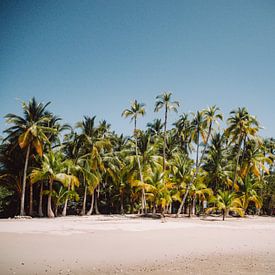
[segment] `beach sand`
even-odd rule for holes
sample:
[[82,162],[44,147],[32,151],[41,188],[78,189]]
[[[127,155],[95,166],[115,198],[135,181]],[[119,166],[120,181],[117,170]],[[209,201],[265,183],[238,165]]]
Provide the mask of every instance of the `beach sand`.
[[205,219],[195,218],[166,218],[166,221],[138,217],[133,215],[121,216],[117,215],[111,216],[100,216],[82,217],[73,216],[51,219],[10,219],[0,220],[0,274],[158,274],[275,274],[275,218],[265,217],[229,218],[223,222],[220,218],[209,217]]

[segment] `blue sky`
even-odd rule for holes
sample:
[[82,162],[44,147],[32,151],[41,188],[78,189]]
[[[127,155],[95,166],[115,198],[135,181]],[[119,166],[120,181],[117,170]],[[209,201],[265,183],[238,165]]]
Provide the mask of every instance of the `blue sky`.
[[[172,90],[174,99],[180,101],[179,114],[217,104],[227,116],[230,110],[240,106],[246,106],[251,113],[256,115],[265,128],[262,132],[262,136],[275,136],[275,1],[181,1],[120,1],[11,1],[1,0],[0,8],[0,132],[6,127],[3,116],[10,112],[20,114],[20,100],[29,100],[33,95],[40,101],[51,101],[50,110],[63,118],[65,122],[74,123],[82,119],[83,115],[97,116],[98,120],[105,119],[111,123],[114,130],[130,134],[132,126],[127,120],[121,118],[121,113],[133,99],[146,103],[147,115],[138,122],[140,127],[144,127],[146,123],[162,115],[153,113],[155,97],[166,90]],[[173,113],[168,121],[172,122],[178,117]]]

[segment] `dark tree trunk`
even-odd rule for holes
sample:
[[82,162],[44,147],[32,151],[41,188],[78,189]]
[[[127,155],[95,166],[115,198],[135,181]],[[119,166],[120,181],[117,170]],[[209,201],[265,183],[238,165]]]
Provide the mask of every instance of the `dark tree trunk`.
[[120,212],[123,216],[124,212],[124,198],[123,191],[120,196]]
[[32,216],[33,216],[33,185],[34,184],[30,183],[30,191],[29,206],[29,215]]
[[40,186],[39,201],[39,207],[38,211],[39,217],[43,217],[44,216],[43,213],[43,183],[42,181]]
[[98,215],[100,214],[98,207],[98,205],[99,195],[97,191],[95,191],[95,198],[94,202],[95,208],[95,214]]

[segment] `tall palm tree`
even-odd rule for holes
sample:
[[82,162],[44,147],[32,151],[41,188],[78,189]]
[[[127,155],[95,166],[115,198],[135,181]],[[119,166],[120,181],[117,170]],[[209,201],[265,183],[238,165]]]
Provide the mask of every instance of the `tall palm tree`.
[[[203,112],[198,111],[194,117],[193,122],[192,120],[193,135],[194,140],[197,145],[196,154],[195,172],[191,181],[188,185],[184,196],[180,206],[177,213],[177,216],[182,212],[182,208],[188,195],[188,193],[191,187],[195,181],[202,163],[209,140],[210,137],[212,132],[213,127],[213,123],[217,123],[218,125],[218,120],[222,120],[223,118],[222,114],[220,113],[220,109],[214,105],[214,106],[208,108],[208,109],[201,111]],[[204,144],[204,148],[199,159],[199,154],[200,138],[201,136]]]
[[191,129],[191,123],[189,119],[189,115],[186,113],[184,113],[184,114],[180,116],[178,120],[173,124],[175,126],[176,134],[179,140],[180,146],[184,153],[187,155],[192,152],[192,148],[191,144],[192,140],[191,135],[192,134]]
[[207,181],[211,188],[216,192],[220,188],[224,189],[225,185],[223,184],[228,183],[231,168],[228,162],[227,153],[227,149],[225,135],[220,133],[215,133],[212,138],[211,143],[208,147],[205,153],[203,169],[208,173]]
[[230,112],[230,116],[227,121],[228,127],[226,130],[226,135],[231,138],[231,142],[236,143],[237,148],[236,161],[235,169],[233,178],[232,191],[237,180],[238,176],[239,163],[241,154],[241,148],[245,146],[247,139],[255,139],[256,134],[259,129],[259,124],[256,118],[248,113],[247,108],[239,108]]
[[157,112],[161,109],[164,108],[165,111],[164,116],[164,128],[163,132],[164,136],[163,135],[164,140],[163,145],[163,171],[165,171],[165,165],[166,157],[165,153],[166,147],[166,137],[167,125],[168,113],[169,111],[173,111],[177,112],[177,107],[179,107],[179,102],[177,101],[171,101],[172,95],[172,93],[170,92],[165,92],[160,95],[159,94],[156,98],[155,108],[154,111]]
[[200,160],[199,166],[200,166],[205,154],[206,149],[209,141],[209,139],[212,133],[213,127],[213,123],[217,123],[215,124],[219,125],[219,120],[223,121],[223,116],[219,108],[214,105],[215,106],[208,107],[205,111],[204,109],[204,113],[206,124],[208,127],[207,135],[204,147]]
[[[140,181],[143,182],[143,176],[142,174],[140,161],[138,153],[138,148],[137,141],[138,137],[137,128],[137,121],[138,117],[146,115],[145,114],[145,107],[144,109],[145,104],[141,103],[138,103],[135,99],[133,103],[132,101],[131,107],[129,109],[125,109],[122,113],[122,116],[126,118],[129,117],[131,118],[131,121],[134,121],[134,131],[135,145],[135,149],[136,157],[138,165],[139,173],[140,177]],[[142,213],[146,212],[146,204],[145,191],[146,190],[142,189]]]
[[[51,103],[49,102],[45,104],[39,103],[33,97],[28,103],[24,102],[22,103],[23,113],[23,117],[13,114],[7,114],[5,117],[7,122],[14,125],[4,131],[8,136],[4,139],[10,141],[13,143],[18,143],[21,149],[26,149],[25,162],[23,177],[20,210],[20,214],[21,216],[25,215],[25,194],[26,186],[27,172],[30,152],[33,147],[41,158],[43,154],[43,143],[48,142],[48,137],[47,139],[46,133],[53,130],[46,125],[50,118],[46,111],[46,107]],[[32,188],[29,190],[32,191]]]

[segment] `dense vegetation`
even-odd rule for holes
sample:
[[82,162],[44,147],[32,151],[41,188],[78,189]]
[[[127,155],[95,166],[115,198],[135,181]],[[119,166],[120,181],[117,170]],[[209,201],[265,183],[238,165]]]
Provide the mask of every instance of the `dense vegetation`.
[[169,112],[177,112],[180,102],[172,101],[172,94],[168,92],[156,97],[155,112],[163,110],[165,119],[156,119],[148,124],[145,130],[138,129],[138,118],[145,115],[145,105],[136,101],[127,109],[122,112],[122,116],[133,121],[133,136],[129,137],[117,134],[111,130],[111,125],[104,120],[97,123],[96,117],[84,117],[74,128],[69,125],[62,124],[61,119],[49,111],[49,104],[38,103],[34,98],[23,104],[23,116],[8,113],[5,117],[9,126],[4,132],[0,147],[0,213],[2,217],[18,215],[43,216],[52,217],[69,214],[89,215],[103,213],[149,213],[174,214],[178,216],[183,213],[194,215],[215,213],[222,214],[223,218],[230,214],[242,216],[246,214],[274,214],[275,200],[275,176],[274,163],[275,139],[262,139],[258,133],[260,128],[259,121],[244,108],[239,108],[230,112],[224,130],[219,125],[224,116],[216,105],[190,114],[182,114],[173,124],[172,128],[168,129]]

